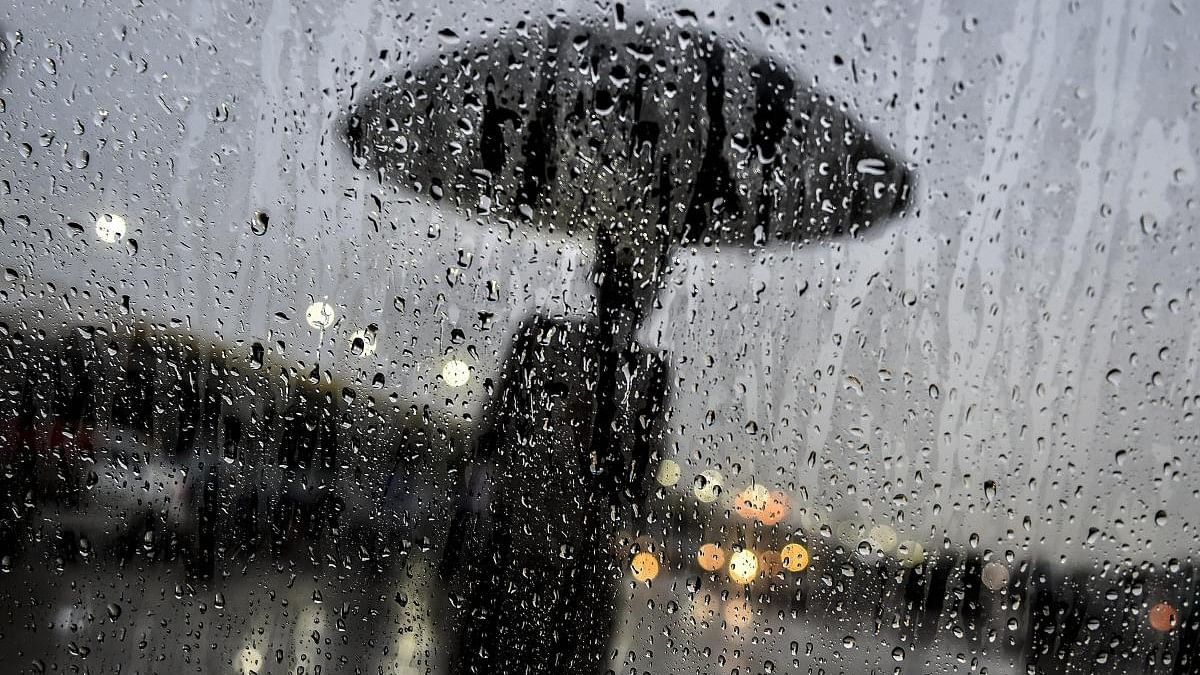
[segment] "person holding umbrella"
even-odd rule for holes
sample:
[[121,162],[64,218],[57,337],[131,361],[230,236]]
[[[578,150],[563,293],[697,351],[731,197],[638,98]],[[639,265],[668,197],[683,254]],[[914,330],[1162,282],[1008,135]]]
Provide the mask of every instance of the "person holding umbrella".
[[669,413],[670,382],[667,355],[646,350],[638,341],[638,333],[667,275],[673,251],[685,246],[765,246],[853,234],[902,212],[908,202],[912,175],[899,161],[831,99],[801,84],[787,66],[683,19],[670,25],[626,17],[619,4],[616,14],[607,18],[517,24],[475,44],[457,47],[366,94],[347,120],[347,135],[358,165],[462,212],[538,233],[587,237],[594,246],[595,305],[586,319],[534,316],[518,331],[478,436],[444,556],[443,573],[457,589],[462,624],[454,672],[603,672],[622,560],[613,550],[617,531],[637,518],[651,459],[659,453]]

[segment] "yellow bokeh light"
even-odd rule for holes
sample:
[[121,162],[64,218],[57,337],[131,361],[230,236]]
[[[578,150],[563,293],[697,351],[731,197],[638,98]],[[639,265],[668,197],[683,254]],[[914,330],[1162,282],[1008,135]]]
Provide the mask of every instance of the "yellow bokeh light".
[[126,235],[127,229],[127,221],[122,216],[113,214],[103,214],[96,219],[95,226],[95,232],[98,238],[106,243],[114,243]]
[[698,561],[701,568],[710,572],[714,572],[720,569],[725,563],[725,553],[718,544],[706,543],[699,548],[697,555]]
[[918,566],[924,561],[925,557],[924,548],[920,543],[910,540],[906,540],[899,543],[896,552],[896,556],[899,561],[904,567],[911,568]]
[[721,473],[715,469],[707,469],[699,474],[696,478],[693,487],[693,491],[697,500],[703,503],[710,503],[715,502],[721,493],[723,482],[723,477]]
[[898,542],[898,538],[894,529],[884,524],[880,524],[873,527],[868,534],[868,541],[875,549],[885,553],[892,553],[896,549]]
[[659,572],[659,562],[656,556],[647,552],[640,552],[634,556],[631,562],[631,569],[634,579],[640,582],[647,582],[656,578]]
[[743,549],[732,554],[729,561],[728,572],[730,579],[736,583],[743,584],[751,583],[757,574],[759,566],[758,559],[754,552],[747,549]]
[[656,479],[659,484],[664,487],[672,487],[676,485],[680,479],[681,475],[681,468],[677,461],[669,459],[665,459],[659,465],[656,475]]
[[782,564],[784,568],[791,572],[799,572],[803,571],[808,567],[810,559],[809,554],[806,548],[800,544],[796,543],[789,543],[783,547],[781,554]]
[[442,378],[446,385],[450,387],[461,387],[465,385],[469,382],[471,374],[469,365],[464,361],[457,359],[451,359],[443,365],[441,373]]

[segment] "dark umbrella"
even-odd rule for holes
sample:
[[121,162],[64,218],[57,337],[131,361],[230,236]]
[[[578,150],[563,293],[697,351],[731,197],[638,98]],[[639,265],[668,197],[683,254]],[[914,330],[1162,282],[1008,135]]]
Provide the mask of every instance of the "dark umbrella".
[[673,246],[757,246],[852,234],[897,213],[907,200],[910,173],[839,105],[799,81],[779,62],[703,30],[681,13],[673,26],[625,19],[620,12],[610,20],[517,24],[473,44],[450,47],[429,63],[390,76],[356,105],[346,128],[357,163],[389,181],[470,216],[545,233],[589,236],[596,246],[594,318],[583,323],[534,319],[518,334],[477,453],[488,479],[471,479],[467,504],[486,502],[486,518],[467,507],[468,521],[487,521],[482,544],[467,554],[468,527],[456,520],[447,554],[472,560],[459,670],[556,673],[565,668],[596,670],[611,624],[612,572],[608,547],[618,524],[643,497],[643,479],[652,446],[640,441],[663,424],[667,383],[664,358],[641,353],[634,337],[661,284]]

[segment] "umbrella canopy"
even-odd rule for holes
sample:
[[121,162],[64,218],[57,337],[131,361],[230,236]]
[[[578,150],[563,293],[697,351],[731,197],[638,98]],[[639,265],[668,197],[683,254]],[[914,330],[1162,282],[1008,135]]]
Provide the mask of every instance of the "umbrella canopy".
[[652,278],[661,272],[660,246],[688,242],[758,245],[848,234],[890,217],[906,204],[911,176],[901,162],[833,100],[800,82],[793,72],[769,56],[745,49],[682,19],[666,24],[616,19],[518,23],[476,43],[452,46],[431,62],[389,77],[362,99],[349,119],[347,131],[357,162],[383,177],[469,214],[551,233],[564,231],[598,237],[597,245],[618,255],[606,265],[631,267]]

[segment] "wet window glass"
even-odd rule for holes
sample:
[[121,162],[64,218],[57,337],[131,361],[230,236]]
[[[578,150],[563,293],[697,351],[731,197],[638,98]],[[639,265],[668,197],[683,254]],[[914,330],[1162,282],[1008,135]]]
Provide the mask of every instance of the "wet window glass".
[[0,11],[0,636],[5,672],[310,674],[1200,673],[1200,476],[1196,192],[1200,99],[1196,10],[1181,2],[623,4],[440,2],[79,2],[17,3]]

